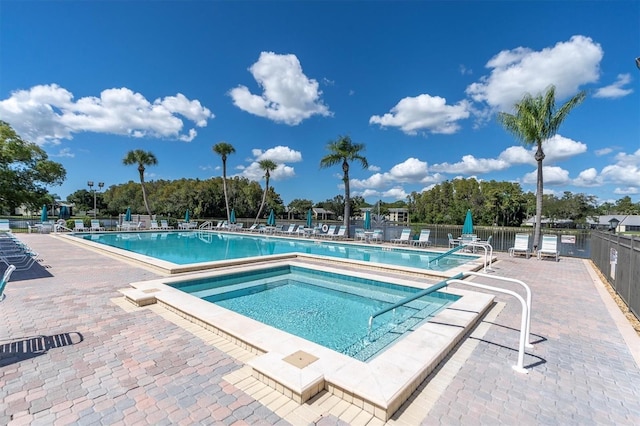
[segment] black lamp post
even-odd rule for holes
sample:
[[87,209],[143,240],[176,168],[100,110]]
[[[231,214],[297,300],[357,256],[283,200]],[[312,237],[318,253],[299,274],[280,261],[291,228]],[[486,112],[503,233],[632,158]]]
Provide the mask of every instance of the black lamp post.
[[613,217],[615,218],[610,219],[609,221],[610,227],[610,229],[615,235],[616,231],[616,230],[620,222],[617,218]]
[[[92,181],[88,181],[87,184],[92,192],[93,192],[94,198],[94,204],[93,208],[94,218],[98,217],[97,216],[97,205],[96,190],[93,190],[94,182]],[[104,187],[104,183],[102,182],[98,182],[98,190],[100,190]]]

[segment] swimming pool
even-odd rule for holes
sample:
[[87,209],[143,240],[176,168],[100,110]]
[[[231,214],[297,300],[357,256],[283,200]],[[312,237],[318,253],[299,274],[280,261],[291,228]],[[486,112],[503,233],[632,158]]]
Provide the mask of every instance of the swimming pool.
[[437,271],[447,271],[478,259],[478,256],[457,254],[451,254],[435,263],[429,263],[431,259],[442,253],[423,250],[365,244],[345,243],[307,239],[299,239],[204,231],[181,232],[99,233],[78,236],[84,240],[125,250],[130,252],[176,264],[181,265],[295,253],[299,253],[404,267],[415,268]]
[[[471,329],[492,305],[494,296],[447,287],[439,292],[461,297],[439,311],[433,318],[411,325],[411,331],[363,361],[204,300],[181,290],[188,287],[206,297],[213,296],[216,290],[206,283],[226,283],[238,290],[254,276],[264,280],[277,279],[280,266],[290,271],[299,267],[310,270],[322,277],[331,277],[330,281],[341,274],[357,294],[363,283],[377,283],[371,291],[383,294],[391,288],[391,298],[430,287],[439,280],[424,274],[420,277],[397,273],[385,273],[385,279],[380,278],[379,271],[349,270],[327,264],[319,265],[310,259],[298,257],[294,260],[272,260],[191,274],[131,283],[132,288],[120,290],[127,299],[139,307],[156,303],[173,315],[180,316],[210,332],[255,354],[244,362],[251,370],[252,376],[301,404],[324,390],[362,408],[383,420],[387,420]],[[318,320],[317,314],[294,314],[296,319],[307,316]],[[349,314],[353,311],[350,307],[343,310]],[[411,288],[398,290],[395,286]],[[270,300],[264,304],[274,307]]]
[[417,293],[419,289],[358,277],[292,266],[280,266],[249,273],[240,272],[220,277],[179,282],[175,287],[202,299],[279,329],[311,341],[359,360],[366,361],[424,321],[432,317],[460,297],[458,296],[437,292],[410,302],[377,318],[375,328],[369,329],[368,324],[369,318],[377,312],[389,306]]

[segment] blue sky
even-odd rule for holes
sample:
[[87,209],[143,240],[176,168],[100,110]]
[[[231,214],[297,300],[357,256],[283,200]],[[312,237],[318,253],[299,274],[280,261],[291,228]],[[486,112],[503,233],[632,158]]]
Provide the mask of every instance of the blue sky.
[[640,54],[640,1],[438,1],[430,2],[352,1],[187,1],[0,1],[0,119],[9,122],[23,138],[38,144],[67,170],[66,183],[50,190],[62,198],[94,181],[108,186],[138,179],[136,167],[121,164],[126,152],[135,149],[152,151],[159,163],[147,169],[146,180],[220,177],[222,163],[211,147],[224,140],[237,149],[228,161],[228,173],[264,182],[256,161],[269,157],[279,165],[270,182],[286,204],[299,197],[319,202],[343,193],[340,168],[319,169],[328,142],[344,134],[365,145],[370,168],[351,167],[351,195],[362,195],[368,202],[404,200],[411,193],[457,177],[519,182],[525,191],[535,191],[535,164],[532,150],[524,147],[496,122],[496,111],[508,111],[526,92],[537,94],[554,83],[559,104],[583,89],[589,93],[585,101],[568,116],[555,139],[545,144],[545,192],[561,196],[564,191],[596,195],[600,201],[616,200],[626,195],[640,202],[640,71],[633,62]]

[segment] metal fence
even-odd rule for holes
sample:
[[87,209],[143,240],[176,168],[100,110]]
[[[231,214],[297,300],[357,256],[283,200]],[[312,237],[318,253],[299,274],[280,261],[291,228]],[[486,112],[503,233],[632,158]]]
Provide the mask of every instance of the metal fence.
[[640,237],[636,236],[624,235],[598,231],[592,231],[592,242],[591,259],[634,315],[640,319]]

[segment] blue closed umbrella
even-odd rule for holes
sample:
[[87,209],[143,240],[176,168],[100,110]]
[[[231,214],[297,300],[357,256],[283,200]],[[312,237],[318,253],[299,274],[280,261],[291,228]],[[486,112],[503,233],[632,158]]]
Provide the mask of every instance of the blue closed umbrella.
[[276,224],[275,213],[273,209],[271,209],[270,213],[267,220],[267,225],[270,226],[275,226]]
[[473,234],[473,223],[471,210],[469,209],[466,214],[465,220],[463,226],[462,231],[462,235]]
[[130,222],[132,220],[131,215],[131,211],[129,206],[126,211],[124,220],[128,222]]
[[309,209],[307,213],[306,226],[306,227],[311,228],[313,224],[312,225],[313,219],[313,213],[312,209]]
[[367,230],[371,229],[371,214],[369,210],[368,209],[365,213],[364,223],[363,227]]
[[43,205],[41,215],[41,222],[44,223],[48,221],[48,214],[46,205]]
[[61,206],[60,208],[59,217],[60,219],[64,219],[65,220],[70,218],[69,210],[67,206]]
[[236,222],[236,218],[235,209],[232,209],[230,216],[230,222],[231,224],[235,224]]
[[189,211],[187,208],[185,215],[185,219],[184,219],[186,223],[190,222],[190,218]]

